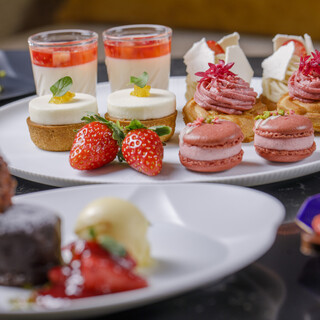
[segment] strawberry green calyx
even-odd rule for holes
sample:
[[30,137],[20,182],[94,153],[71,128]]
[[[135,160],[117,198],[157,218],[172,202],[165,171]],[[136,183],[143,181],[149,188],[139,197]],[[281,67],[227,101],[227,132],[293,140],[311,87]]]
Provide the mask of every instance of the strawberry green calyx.
[[172,130],[171,127],[167,126],[163,126],[163,125],[161,126],[157,126],[149,127],[148,129],[153,131],[158,134],[159,137],[162,136],[170,134]]
[[87,116],[82,117],[81,121],[83,121],[87,124],[93,122],[98,122],[105,125],[113,132],[112,134],[112,138],[117,141],[117,143],[119,147],[119,151],[117,156],[119,161],[119,162],[123,162],[124,158],[121,151],[122,143],[125,137],[125,134],[122,127],[120,126],[119,122],[115,123],[104,118],[96,114],[90,113],[88,113]]
[[119,122],[115,123],[104,118],[96,114],[94,114],[88,113],[88,115],[81,118],[83,119],[80,119],[86,123],[96,122],[96,121],[106,125],[111,129],[113,133],[112,137],[117,141],[120,147],[125,136],[123,129],[120,125]]
[[83,121],[87,124],[93,122],[98,122],[105,125],[113,132],[112,137],[115,141],[116,140],[119,147],[119,151],[117,156],[120,163],[121,162],[125,161],[122,152],[122,145],[123,141],[128,133],[133,130],[140,129],[148,129],[155,132],[159,136],[170,134],[172,130],[169,126],[154,126],[148,128],[139,121],[135,119],[131,121],[129,125],[123,128],[118,121],[115,123],[104,118],[96,114],[87,112],[87,116],[82,117],[81,121]]
[[148,128],[142,124],[139,120],[134,119],[134,120],[131,121],[129,125],[125,127],[125,130],[128,132],[132,130],[141,129],[148,129],[153,131],[159,135],[157,136],[163,136],[171,133],[172,129],[170,127],[166,126],[153,126]]
[[129,125],[125,127],[125,130],[128,132],[132,130],[139,129],[147,129],[147,127],[142,124],[139,120],[134,119],[133,121],[132,119]]

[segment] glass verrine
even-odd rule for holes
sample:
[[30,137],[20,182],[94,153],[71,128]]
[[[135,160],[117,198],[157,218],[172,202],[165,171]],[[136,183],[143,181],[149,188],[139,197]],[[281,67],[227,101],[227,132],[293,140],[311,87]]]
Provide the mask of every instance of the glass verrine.
[[169,27],[158,25],[153,25],[144,24],[140,25],[128,25],[116,27],[108,29],[103,32],[103,38],[105,53],[105,60],[109,79],[112,91],[127,88],[130,80],[130,76],[140,76],[145,70],[149,75],[149,79],[148,83],[152,88],[168,89],[170,72],[171,46],[172,31]]
[[56,81],[65,76],[70,76],[73,81],[72,92],[78,92],[87,93],[92,95],[96,95],[97,72],[97,58],[98,34],[92,31],[71,29],[65,30],[58,30],[43,32],[30,36],[28,41],[34,78],[37,94],[42,95],[50,93],[50,88]]

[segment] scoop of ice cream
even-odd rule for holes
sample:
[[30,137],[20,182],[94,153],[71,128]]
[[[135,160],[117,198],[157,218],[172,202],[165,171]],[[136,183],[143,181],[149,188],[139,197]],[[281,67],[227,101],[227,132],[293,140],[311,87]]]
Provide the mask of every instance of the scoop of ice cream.
[[16,181],[12,178],[8,169],[7,165],[1,156],[0,157],[0,213],[4,212],[6,209],[10,207],[12,203],[11,199],[15,192],[16,185]]
[[95,234],[98,238],[105,235],[109,236],[124,246],[136,261],[139,266],[147,266],[151,263],[150,250],[149,244],[147,238],[147,231],[149,224],[139,209],[128,201],[122,199],[110,197],[103,197],[95,200],[87,205],[81,212],[76,222],[75,231],[78,236],[89,241],[92,228]]

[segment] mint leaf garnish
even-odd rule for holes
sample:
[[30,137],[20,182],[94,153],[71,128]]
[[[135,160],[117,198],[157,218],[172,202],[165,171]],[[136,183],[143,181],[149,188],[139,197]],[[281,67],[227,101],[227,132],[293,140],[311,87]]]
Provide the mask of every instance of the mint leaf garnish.
[[95,239],[96,237],[96,233],[94,227],[90,227],[92,228],[89,228],[88,233],[89,231],[89,235],[91,239]]
[[146,86],[148,79],[148,74],[147,72],[143,72],[141,76],[140,77],[136,77],[132,76],[130,78],[130,83],[134,84],[139,87],[142,88]]
[[113,255],[121,257],[125,256],[126,254],[127,253],[125,248],[111,237],[104,235],[106,236],[100,237],[98,241],[101,246],[108,251]]
[[65,76],[57,81],[57,82],[50,87],[50,91],[51,91],[54,97],[60,97],[67,93],[71,87],[73,83],[72,78],[69,76]]

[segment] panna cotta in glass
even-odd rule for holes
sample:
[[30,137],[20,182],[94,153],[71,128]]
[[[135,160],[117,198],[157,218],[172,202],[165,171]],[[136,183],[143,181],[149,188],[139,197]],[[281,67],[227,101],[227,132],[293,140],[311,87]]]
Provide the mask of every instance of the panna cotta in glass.
[[33,35],[28,40],[36,91],[39,96],[50,94],[50,86],[60,79],[66,76],[70,76],[73,81],[73,90],[77,92],[90,94],[96,96],[97,68],[97,56],[98,36],[95,32],[83,30],[71,30],[60,30],[44,32]]
[[148,84],[153,88],[168,89],[170,71],[171,49],[171,44],[172,30],[168,27],[157,25],[128,25],[126,26],[114,27],[103,32],[103,37],[105,53],[105,60],[109,79],[111,87],[111,91],[127,88],[130,80],[130,76],[139,76],[145,71],[149,74]]

